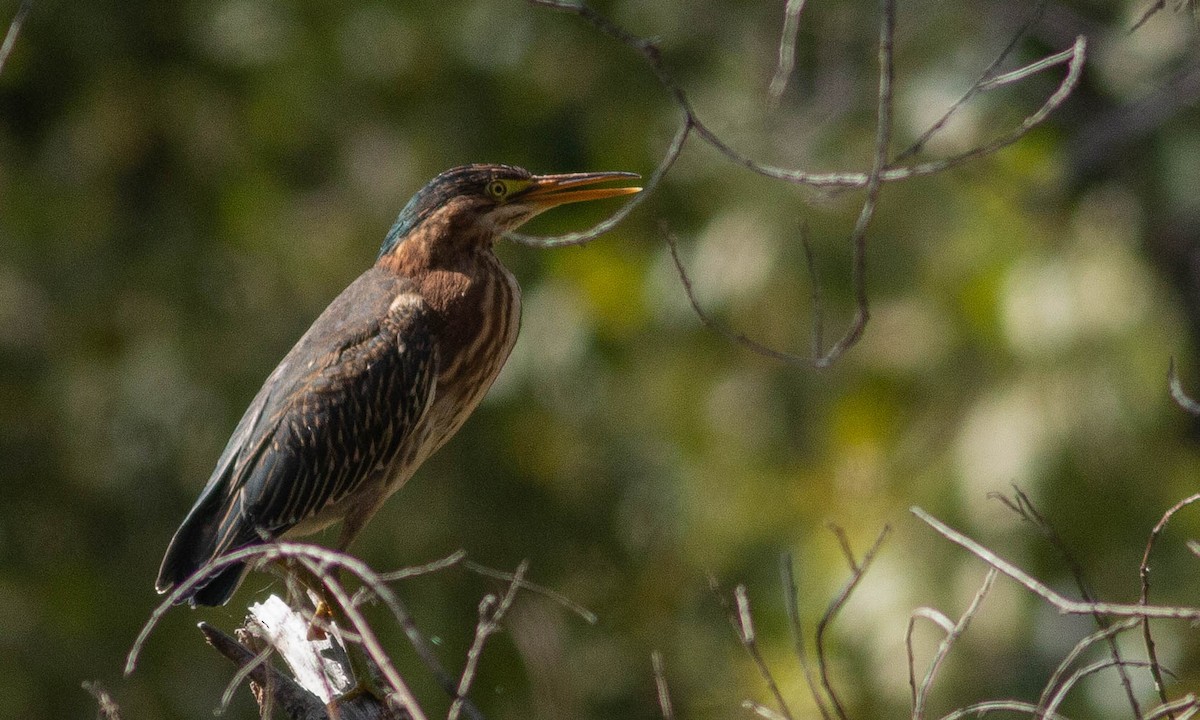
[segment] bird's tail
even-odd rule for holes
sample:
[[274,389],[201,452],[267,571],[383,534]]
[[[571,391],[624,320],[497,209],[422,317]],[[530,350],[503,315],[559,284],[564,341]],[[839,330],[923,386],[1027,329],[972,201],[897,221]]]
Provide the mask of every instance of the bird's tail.
[[[212,519],[213,515],[202,501],[189,514],[172,539],[164,557],[155,586],[159,593],[169,592],[190,580],[223,554],[256,542],[255,536],[243,537],[237,532],[221,532]],[[240,562],[220,567],[202,579],[176,600],[176,603],[187,603],[191,605],[218,606],[226,603],[237,588],[247,569],[244,563]]]

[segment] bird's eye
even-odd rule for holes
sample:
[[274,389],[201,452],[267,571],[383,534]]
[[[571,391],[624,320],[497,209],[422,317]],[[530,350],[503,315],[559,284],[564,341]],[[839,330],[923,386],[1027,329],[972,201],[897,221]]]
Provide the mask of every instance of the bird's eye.
[[508,192],[507,184],[500,180],[496,180],[489,183],[487,187],[488,194],[495,199],[499,200],[504,198]]

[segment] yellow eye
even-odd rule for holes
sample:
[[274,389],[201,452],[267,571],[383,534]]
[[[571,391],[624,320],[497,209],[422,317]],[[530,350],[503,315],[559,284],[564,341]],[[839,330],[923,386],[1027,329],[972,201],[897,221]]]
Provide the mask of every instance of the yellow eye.
[[490,196],[497,200],[501,200],[508,194],[509,189],[506,183],[500,180],[494,180],[487,185],[487,191]]

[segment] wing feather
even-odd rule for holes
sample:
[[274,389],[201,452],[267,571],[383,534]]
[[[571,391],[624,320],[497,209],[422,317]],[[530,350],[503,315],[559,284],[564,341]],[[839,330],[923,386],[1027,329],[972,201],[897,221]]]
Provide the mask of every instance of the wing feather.
[[[268,378],[237,425],[207,485],[170,544],[156,585],[160,592],[170,589],[224,552],[281,535],[298,524],[327,513],[394,460],[403,442],[413,434],[432,396],[436,366],[430,314],[407,280],[374,268],[350,285],[326,310]],[[223,583],[220,603],[237,587],[234,583]]]

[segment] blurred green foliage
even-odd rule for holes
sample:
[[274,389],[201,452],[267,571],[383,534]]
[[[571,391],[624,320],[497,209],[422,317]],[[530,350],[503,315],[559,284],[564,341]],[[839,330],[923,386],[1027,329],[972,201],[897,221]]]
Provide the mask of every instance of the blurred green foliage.
[[[836,628],[831,649],[836,680],[854,717],[903,717],[909,696],[902,638],[910,609],[929,603],[956,617],[978,586],[984,569],[905,512],[919,504],[1071,594],[1063,560],[987,494],[1020,484],[1058,528],[1102,598],[1133,601],[1146,534],[1167,506],[1196,490],[1195,428],[1166,395],[1165,368],[1174,353],[1193,378],[1189,276],[1161,252],[1163,237],[1195,247],[1200,119],[1193,102],[1157,118],[1099,162],[1085,154],[1108,112],[1152,94],[1195,57],[1192,19],[1164,11],[1136,33],[1126,33],[1145,3],[1055,2],[1006,67],[1069,47],[1077,31],[1092,37],[1091,64],[1076,98],[1017,146],[947,174],[886,186],[870,236],[871,322],[862,343],[828,372],[788,366],[753,355],[703,326],[688,304],[656,225],[662,219],[679,233],[701,303],[724,322],[774,347],[808,352],[812,304],[798,228],[808,225],[833,336],[851,314],[847,240],[860,197],[802,190],[747,173],[696,142],[655,195],[620,228],[581,249],[501,248],[525,288],[524,334],[497,387],[466,427],[377,517],[354,550],[381,571],[424,562],[464,547],[476,561],[507,569],[530,557],[531,576],[599,613],[594,628],[540,598],[526,595],[486,654],[474,697],[492,718],[658,718],[648,654],[662,650],[680,718],[738,717],[742,698],[768,698],[707,583],[748,584],[765,653],[798,714],[813,712],[791,652],[777,574],[780,552],[796,554],[802,611],[809,630],[847,571],[827,522],[840,524],[860,553],[887,522],[896,529]],[[25,720],[90,716],[95,710],[80,681],[101,679],[129,718],[209,718],[232,671],[193,628],[200,618],[231,629],[251,600],[279,587],[268,575],[252,577],[226,609],[169,612],[130,679],[120,676],[126,651],[158,600],[151,587],[161,554],[259,383],[328,301],[364,267],[405,199],[436,172],[467,161],[512,162],[539,171],[654,170],[680,114],[635,54],[572,16],[515,2],[329,3],[265,0],[172,3],[38,0],[0,82],[0,709]],[[767,102],[784,2],[596,2],[596,7],[635,33],[654,37],[706,122],[736,148],[770,163],[829,171],[866,168],[873,138],[875,4],[810,2],[801,21],[796,73],[778,108]],[[912,140],[970,85],[1009,40],[1035,3],[901,1],[897,61],[897,150]],[[1001,695],[1032,699],[1089,622],[1061,617],[1002,580],[956,651],[935,694],[935,711]],[[450,667],[461,667],[480,596],[499,585],[455,569],[398,588]],[[1040,104],[1061,76],[1056,71],[979,97],[926,148],[931,158],[963,150],[1001,134]],[[1154,567],[1156,600],[1195,604],[1195,560],[1181,546],[1200,521],[1185,512],[1163,539]],[[1194,630],[1181,623],[1156,625],[1161,652],[1187,689],[1200,679]],[[1077,691],[1067,709],[1084,717],[1128,717],[1114,677],[1102,673]],[[377,628],[434,716],[447,704],[382,612]],[[553,212],[529,229],[547,234],[583,228],[603,217],[604,207]],[[248,693],[240,690],[230,717],[254,717]]]

